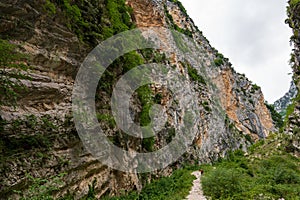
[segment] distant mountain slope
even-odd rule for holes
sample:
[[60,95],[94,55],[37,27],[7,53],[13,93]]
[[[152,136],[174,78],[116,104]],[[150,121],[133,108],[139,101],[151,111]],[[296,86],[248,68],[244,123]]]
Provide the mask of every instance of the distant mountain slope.
[[294,82],[292,80],[291,85],[289,91],[282,97],[276,101],[274,103],[275,110],[283,116],[285,116],[287,107],[292,103],[292,99],[296,97],[297,93],[297,88]]

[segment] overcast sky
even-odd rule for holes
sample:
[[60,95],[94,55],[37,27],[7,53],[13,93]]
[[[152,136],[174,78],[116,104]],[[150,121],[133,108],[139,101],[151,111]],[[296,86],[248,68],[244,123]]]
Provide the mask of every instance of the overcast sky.
[[261,87],[266,100],[270,103],[282,97],[289,88],[291,79],[291,75],[287,74],[291,72],[291,68],[288,63],[290,57],[291,49],[289,39],[292,34],[291,29],[284,22],[286,18],[286,6],[287,4],[285,0],[251,0],[247,1],[239,0],[180,0],[195,23],[207,38],[212,46],[219,50],[226,57],[228,57],[234,68],[240,73],[245,73],[248,78]]

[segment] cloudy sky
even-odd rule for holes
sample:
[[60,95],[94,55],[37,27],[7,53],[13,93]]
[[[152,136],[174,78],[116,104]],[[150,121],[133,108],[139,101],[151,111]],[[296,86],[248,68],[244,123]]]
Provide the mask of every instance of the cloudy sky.
[[217,49],[226,57],[228,57],[234,68],[240,73],[245,73],[247,77],[255,83],[261,86],[266,100],[270,103],[280,98],[289,88],[291,79],[291,75],[287,74],[291,72],[291,68],[288,63],[290,57],[291,49],[289,39],[292,34],[291,29],[284,22],[286,18],[286,0],[251,0],[247,1],[237,0],[181,0],[188,13],[198,27],[208,39],[213,47]]

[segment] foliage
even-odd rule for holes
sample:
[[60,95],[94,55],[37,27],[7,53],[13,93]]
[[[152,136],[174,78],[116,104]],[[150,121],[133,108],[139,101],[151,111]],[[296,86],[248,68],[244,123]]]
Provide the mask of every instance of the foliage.
[[[1,96],[0,101],[0,105],[6,104],[13,105],[15,104],[18,96],[17,92],[25,89],[22,83],[19,79],[30,79],[29,77],[21,73],[21,70],[27,70],[28,66],[24,63],[28,60],[27,56],[17,51],[17,46],[13,44],[8,41],[0,39],[0,92]],[[8,67],[11,70],[7,70]]]
[[259,86],[255,84],[253,84],[252,87],[253,90],[260,90],[261,89],[260,86]]
[[21,196],[20,200],[42,200],[40,199],[47,200],[53,200],[53,193],[57,191],[64,184],[62,180],[62,179],[65,174],[63,173],[56,176],[53,176],[47,179],[37,178],[34,177],[28,174],[26,175],[27,181],[29,181],[31,184],[27,192],[22,193],[21,191],[13,191],[16,193],[20,195],[22,195]]
[[246,140],[250,142],[252,145],[253,141],[250,135],[249,134],[245,134],[247,135],[244,135]]
[[[170,24],[174,30],[175,30],[190,37],[194,36],[193,35],[193,34],[190,30],[186,29],[183,29],[178,26],[174,21],[173,17],[172,16],[169,12],[165,4],[164,8],[166,15],[169,20]],[[186,12],[184,8],[180,2],[176,0],[172,1],[175,2],[176,2],[179,7],[180,7],[181,11],[185,13],[186,15]]]
[[205,79],[200,75],[198,73],[196,69],[192,67],[188,64],[187,67],[189,76],[191,79],[192,80],[200,83],[206,85]]
[[154,149],[153,150],[155,142],[155,138],[153,137],[149,137],[151,138],[144,138],[142,141],[142,143],[143,149],[144,147],[147,152],[152,152]]
[[[117,0],[111,1],[113,0],[107,0],[106,3],[106,10],[107,8],[109,18],[112,26],[110,27],[112,30],[108,32],[115,34],[126,30],[128,30],[132,26],[129,14],[127,13],[130,12],[128,7],[126,7],[125,2],[125,0]],[[105,32],[104,35],[106,34]]]
[[208,112],[211,112],[211,108],[209,102],[205,101],[202,103],[203,108]]
[[53,15],[56,14],[56,9],[55,4],[50,1],[51,0],[46,0],[46,2],[44,6],[44,9],[48,12]]
[[[144,64],[144,60],[138,53],[134,52],[131,52],[126,54],[122,57],[121,61],[123,65],[123,72],[124,74],[130,70],[142,64]],[[138,74],[137,76],[139,76]]]
[[88,193],[86,198],[83,199],[85,200],[97,200],[96,195],[95,186],[96,188],[97,181],[95,178],[92,183],[93,184],[89,184],[89,188]]
[[289,5],[293,7],[296,6],[298,3],[299,5],[300,0],[290,0],[289,4],[291,4]]
[[260,198],[267,199],[277,199],[281,198],[288,199],[293,199],[300,196],[300,176],[299,159],[290,155],[290,154],[274,149],[277,141],[271,137],[270,141],[266,141],[262,140],[251,147],[249,156],[244,156],[241,150],[228,154],[227,157],[216,163],[212,166],[207,167],[203,177],[202,178],[202,184],[205,195],[212,197],[214,199],[256,199]]
[[275,110],[274,106],[267,103],[265,103],[266,106],[270,112],[273,120],[274,122],[276,127],[280,129],[281,128],[283,127],[284,123],[281,115]]
[[[11,131],[15,135],[18,137],[12,137],[9,135],[3,135],[0,139],[1,148],[6,149],[4,153],[3,151],[3,156],[10,156],[18,152],[28,151],[31,150],[46,151],[53,147],[54,141],[57,136],[54,134],[46,134],[52,132],[58,132],[58,127],[52,123],[53,121],[51,120],[49,115],[45,115],[38,118],[34,115],[28,115],[21,119],[20,118],[10,121],[9,123],[4,120],[0,120],[0,130],[4,128],[2,127],[7,124],[7,129]],[[26,127],[27,132],[24,133],[24,127]],[[35,134],[29,134],[33,132]]]
[[[27,69],[27,66],[21,62],[23,61],[23,62],[27,60],[27,57],[23,54],[16,51],[17,45],[10,43],[9,41],[0,39],[0,66],[3,67],[11,67],[16,68]],[[17,62],[18,61],[20,62]]]
[[[154,100],[151,89],[150,89],[149,85],[144,85],[137,89],[137,91],[138,97],[141,103],[142,109],[141,113],[140,114],[140,125],[142,126],[146,126],[150,124],[151,123],[151,119],[149,115],[151,107],[153,106],[154,102]],[[153,151],[153,147],[155,143],[155,138],[153,137],[149,137],[151,138],[144,138],[142,141],[142,146],[148,151]]]
[[216,66],[220,66],[224,64],[224,60],[223,62],[224,58],[224,56],[222,54],[218,53],[217,53],[215,61],[214,59],[214,63]]
[[291,104],[286,108],[286,113],[284,121],[284,126],[286,126],[288,122],[289,116],[293,113],[294,113],[295,108],[296,104],[296,103],[300,101],[300,93],[298,94],[297,95],[294,99],[293,99]]
[[116,125],[116,123],[112,115],[110,114],[103,114],[97,113],[97,118],[100,122],[104,122],[108,124],[110,128],[114,128]]
[[168,0],[171,2],[175,3],[184,14],[187,15],[187,11],[186,10],[182,4],[179,0]]
[[[82,1],[60,0],[47,0],[46,6],[51,8],[53,12],[55,10],[52,8],[60,8],[63,12],[67,19],[67,25],[78,37],[82,41],[95,45],[104,40],[116,34],[130,29],[134,27],[134,26],[131,20],[130,13],[132,12],[131,8],[125,5],[125,0],[105,0],[104,2],[100,1],[89,1],[89,3]],[[106,4],[103,6],[102,4]]]
[[221,197],[225,199],[229,198],[234,196],[235,193],[239,193],[243,192],[244,187],[245,183],[246,182],[248,177],[244,175],[241,169],[235,170],[237,169],[229,169],[221,167],[220,167],[215,170],[213,170],[205,176],[202,179],[202,184],[205,189],[206,194],[210,194],[210,197],[214,199],[220,199]]
[[195,177],[191,174],[192,170],[190,169],[179,169],[181,170],[177,170],[169,177],[165,177],[158,179],[160,180],[155,180],[151,183],[145,186],[140,193],[136,192],[131,192],[127,195],[118,197],[110,197],[112,198],[106,197],[102,199],[106,200],[159,200],[163,199],[178,200],[184,199],[188,194],[192,186],[193,179],[195,179]]

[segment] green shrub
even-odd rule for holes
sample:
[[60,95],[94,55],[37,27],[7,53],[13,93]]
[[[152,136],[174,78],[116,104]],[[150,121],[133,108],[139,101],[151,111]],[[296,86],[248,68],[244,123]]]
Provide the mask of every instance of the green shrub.
[[[0,67],[3,69],[0,69],[0,105],[15,105],[18,97],[19,96],[18,92],[26,90],[25,86],[23,84],[19,79],[26,79],[30,80],[31,78],[21,73],[21,70],[27,70],[28,66],[24,63],[28,60],[27,56],[17,51],[17,45],[12,44],[8,41],[0,39]],[[14,68],[14,70],[9,72],[5,70],[7,68]],[[15,81],[10,80],[15,78]]]
[[114,128],[116,125],[116,123],[113,116],[110,114],[99,114],[98,112],[97,117],[97,118],[100,122],[104,122],[108,124],[110,128]]
[[153,152],[154,150],[155,138],[153,137],[149,137],[151,138],[146,138],[142,139],[142,147],[148,152]]
[[245,137],[245,139],[251,143],[253,143],[253,141],[250,135],[248,134],[246,134]]
[[68,28],[72,30],[78,37],[81,41],[86,42],[93,45],[97,45],[99,42],[104,40],[116,34],[130,29],[134,27],[130,15],[132,11],[130,7],[125,4],[125,0],[116,0],[94,1],[90,1],[88,4],[84,1],[58,0],[47,0],[46,4],[53,12],[55,8],[60,8],[65,15],[67,20],[67,24]]
[[214,64],[217,66],[220,66],[224,64],[223,59],[219,58],[217,58],[214,60]]
[[25,55],[16,51],[17,47],[18,46],[9,42],[10,41],[0,39],[0,66],[3,67],[9,67],[20,68],[25,70],[27,69],[26,65],[23,64],[23,62],[28,60],[28,57]]
[[300,1],[300,0],[290,0],[289,4],[290,4],[291,7],[293,7],[297,5]]
[[[173,17],[172,16],[168,11],[167,7],[165,4],[164,8],[166,15],[169,20],[170,24],[174,30],[175,30],[190,37],[194,36],[193,35],[193,34],[190,30],[186,29],[183,29],[178,26],[174,21]],[[186,15],[186,12],[184,8],[180,2],[176,0],[172,1],[177,4],[183,13],[184,12]]]
[[[130,70],[142,64],[144,64],[144,60],[143,59],[140,55],[135,52],[131,52],[126,54],[122,57],[121,61],[123,65],[123,72],[124,74]],[[139,76],[138,74],[137,76]]]
[[182,4],[179,0],[168,0],[171,2],[175,3],[184,14],[187,15],[187,11],[186,10]]
[[219,53],[218,52],[214,61],[214,63],[217,67],[218,66],[224,65],[224,56],[221,54]]
[[16,193],[20,195],[21,196],[20,200],[42,200],[40,199],[47,200],[53,200],[53,193],[57,191],[60,187],[64,185],[62,179],[64,175],[65,177],[65,173],[58,174],[60,175],[50,177],[46,179],[40,178],[36,178],[28,174],[26,176],[27,180],[30,184],[28,191],[24,193],[20,191],[13,191]]
[[[205,195],[212,197],[212,199],[255,199],[259,198],[268,199],[277,199],[281,198],[290,199],[294,199],[300,195],[300,178],[299,159],[286,153],[285,154],[277,155],[273,152],[274,155],[259,159],[250,159],[244,156],[244,153],[240,150],[233,152],[229,152],[226,158],[205,169],[204,177],[202,177],[202,184]],[[270,149],[265,147],[269,145],[273,146],[268,142],[261,142],[257,143],[252,146],[253,151],[250,151],[250,154],[264,153],[265,154],[270,153]]]
[[267,107],[271,114],[271,116],[275,125],[278,129],[281,129],[283,127],[284,123],[281,115],[275,110],[274,105],[271,105],[267,103],[265,103],[266,107]]
[[296,104],[296,102],[299,102],[300,100],[300,92],[292,101],[292,102],[286,109],[286,113],[284,121],[284,126],[283,124],[284,128],[287,124],[289,119],[289,116],[293,113],[294,113],[295,108]]
[[48,12],[53,15],[56,14],[56,9],[55,4],[50,1],[51,0],[46,0],[46,2],[44,6],[44,9]]
[[220,199],[220,198],[224,199],[232,197],[237,193],[240,193],[244,191],[245,187],[245,181],[246,183],[248,177],[238,169],[231,169],[220,167],[216,168],[218,169],[213,170],[207,175],[205,175],[202,179],[202,186],[205,192],[205,194],[209,196],[214,199]]
[[188,74],[192,81],[195,81],[202,84],[206,85],[206,81],[205,80],[202,76],[198,74],[197,70],[188,64],[187,66],[188,72]]
[[259,86],[255,84],[254,85],[253,83],[252,88],[254,91],[262,89],[259,87],[261,86]]
[[125,196],[115,197],[104,197],[103,200],[160,200],[164,199],[175,200],[180,200],[185,198],[188,194],[192,186],[192,183],[195,178],[191,173],[193,171],[186,169],[180,169],[175,171],[170,177],[163,177],[157,180],[155,180],[151,183],[145,186],[140,193],[135,192],[131,192]]

